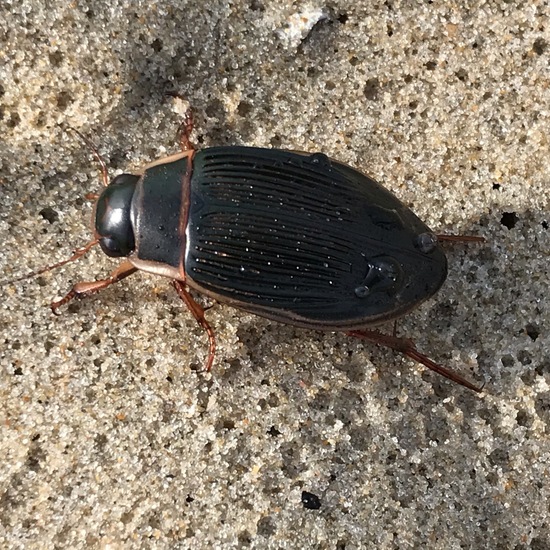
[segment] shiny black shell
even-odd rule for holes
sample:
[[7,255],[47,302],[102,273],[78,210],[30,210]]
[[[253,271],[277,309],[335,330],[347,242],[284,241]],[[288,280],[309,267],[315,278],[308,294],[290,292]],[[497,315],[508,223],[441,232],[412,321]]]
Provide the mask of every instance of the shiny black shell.
[[436,241],[429,245],[432,234],[429,228],[391,193],[366,175],[323,154],[306,154],[282,150],[230,146],[199,150],[192,159],[192,173],[189,181],[184,262],[187,283],[192,287],[221,301],[278,321],[319,329],[352,329],[366,327],[399,317],[435,293],[444,282],[447,272],[446,257]]

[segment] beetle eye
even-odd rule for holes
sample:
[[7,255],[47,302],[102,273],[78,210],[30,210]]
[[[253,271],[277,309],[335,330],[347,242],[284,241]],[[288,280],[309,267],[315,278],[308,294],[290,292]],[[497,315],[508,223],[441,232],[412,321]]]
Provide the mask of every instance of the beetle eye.
[[100,246],[103,252],[107,255],[111,257],[122,257],[128,254],[123,252],[119,243],[116,239],[109,237],[102,237],[99,241]]

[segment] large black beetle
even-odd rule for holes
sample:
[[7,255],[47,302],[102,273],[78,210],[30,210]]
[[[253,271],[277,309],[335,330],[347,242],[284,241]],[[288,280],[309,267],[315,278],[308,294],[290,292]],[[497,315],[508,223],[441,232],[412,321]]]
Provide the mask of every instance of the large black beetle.
[[414,213],[377,182],[358,171],[323,154],[237,146],[213,147],[195,151],[189,139],[193,121],[188,111],[181,133],[182,152],[150,164],[139,175],[121,174],[109,182],[106,168],[94,145],[84,138],[101,164],[105,189],[97,198],[94,214],[94,239],[67,260],[30,274],[34,275],[77,259],[97,243],[108,256],[127,258],[107,279],[76,284],[65,297],[51,304],[54,312],[73,298],[101,290],[141,269],[170,278],[177,292],[209,335],[210,349],[205,369],[210,370],[215,354],[215,337],[200,305],[191,296],[189,288],[222,302],[270,319],[307,328],[328,331],[340,331],[393,348],[454,381],[478,392],[481,388],[419,353],[411,340],[371,330],[375,326],[402,316],[438,291],[447,276],[447,261],[439,240],[482,241],[477,237],[435,235]]

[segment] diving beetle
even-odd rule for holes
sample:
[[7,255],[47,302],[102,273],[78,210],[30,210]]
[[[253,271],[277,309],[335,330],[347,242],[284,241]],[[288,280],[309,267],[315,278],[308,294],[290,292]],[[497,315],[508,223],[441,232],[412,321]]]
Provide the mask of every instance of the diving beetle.
[[210,147],[197,151],[189,139],[194,125],[189,108],[180,129],[181,152],[149,164],[140,174],[123,173],[109,181],[107,167],[92,142],[77,132],[92,150],[101,167],[104,190],[97,196],[93,214],[94,238],[69,258],[9,282],[35,276],[80,258],[98,243],[107,256],[126,258],[106,279],[78,283],[61,299],[51,303],[53,313],[73,299],[94,293],[141,270],[170,278],[177,293],[209,336],[209,352],[205,370],[210,371],[215,355],[215,335],[205,317],[205,311],[190,293],[190,289],[215,300],[276,321],[322,331],[342,331],[397,351],[461,385],[478,392],[483,389],[417,351],[413,341],[371,329],[375,326],[401,317],[437,292],[447,277],[447,259],[440,245],[441,240],[480,242],[482,237],[435,234],[408,208],[378,182],[347,165],[321,154],[238,146]]

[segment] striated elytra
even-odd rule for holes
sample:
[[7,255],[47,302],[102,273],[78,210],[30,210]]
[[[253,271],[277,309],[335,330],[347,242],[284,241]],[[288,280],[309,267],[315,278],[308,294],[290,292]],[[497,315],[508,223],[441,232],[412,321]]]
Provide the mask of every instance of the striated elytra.
[[109,181],[107,170],[95,147],[84,138],[101,164],[104,187],[94,207],[94,239],[68,259],[29,274],[30,277],[79,258],[98,243],[107,256],[126,258],[105,280],[77,283],[65,297],[51,304],[54,312],[71,300],[100,290],[140,270],[170,278],[177,292],[209,336],[210,348],[205,370],[211,369],[215,353],[215,335],[204,316],[204,310],[190,294],[190,289],[210,298],[276,321],[322,331],[341,331],[394,349],[476,392],[483,389],[420,353],[411,340],[374,331],[375,326],[401,317],[437,292],[447,276],[447,262],[440,240],[481,241],[480,237],[435,235],[415,214],[380,184],[358,171],[323,154],[237,146],[213,147],[196,151],[189,140],[193,122],[189,111],[182,126],[180,153],[151,163],[139,174],[122,174]]

